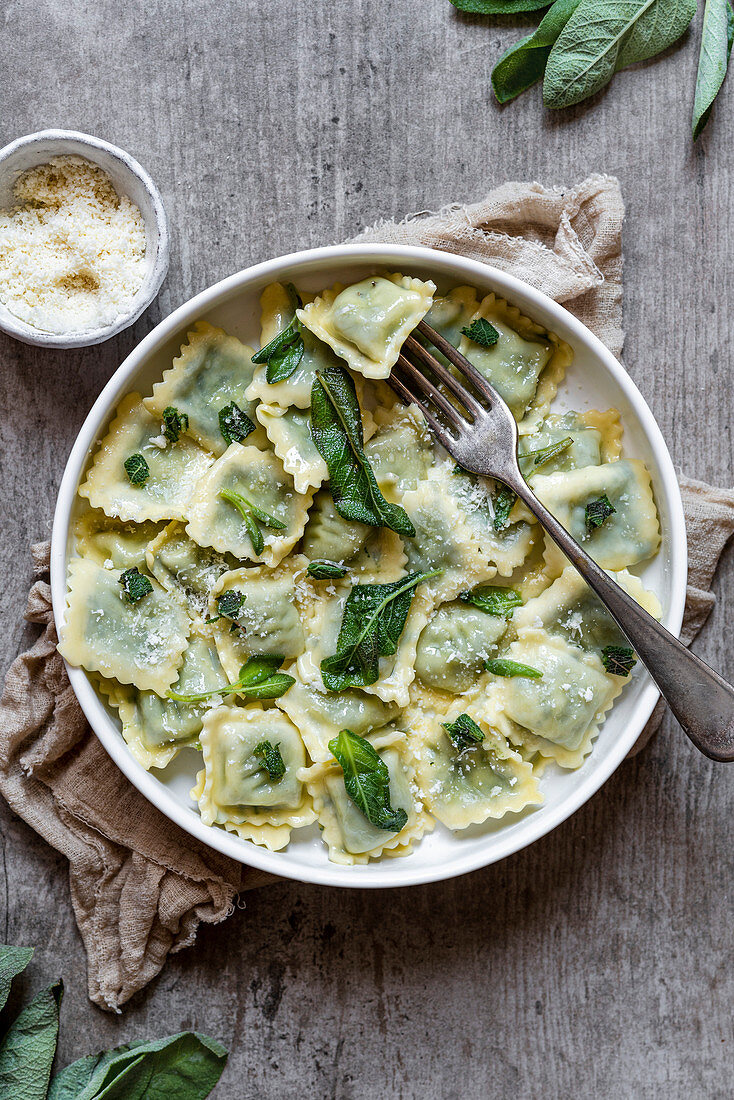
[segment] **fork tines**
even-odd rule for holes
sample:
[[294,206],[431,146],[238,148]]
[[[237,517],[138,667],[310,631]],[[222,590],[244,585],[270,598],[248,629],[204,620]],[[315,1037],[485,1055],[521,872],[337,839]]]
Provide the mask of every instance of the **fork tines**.
[[[453,437],[445,430],[447,425],[459,432],[477,419],[496,401],[501,400],[492,386],[461,353],[425,322],[421,321],[416,330],[434,345],[472,387],[471,391],[421,343],[412,335],[406,339],[396,365],[398,369],[387,380],[403,402],[417,404],[440,441],[446,445]],[[452,400],[417,366],[413,359],[429,371],[448,392]],[[431,407],[431,403],[441,414],[443,419],[439,419]]]

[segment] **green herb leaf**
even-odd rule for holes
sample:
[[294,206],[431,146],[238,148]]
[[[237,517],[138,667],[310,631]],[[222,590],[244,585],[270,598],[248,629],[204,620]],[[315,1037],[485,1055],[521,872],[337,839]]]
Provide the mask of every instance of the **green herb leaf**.
[[140,573],[137,567],[133,567],[124,571],[119,578],[119,582],[123,588],[124,597],[128,603],[132,604],[136,603],[145,596],[153,592],[153,587],[150,580],[144,575]]
[[363,449],[363,430],[360,409],[353,380],[345,369],[337,366],[318,373],[312,387],[311,404],[311,432],[314,444],[327,465],[331,491],[337,511],[344,518],[377,527],[387,527],[404,536],[413,537],[416,531],[405,511],[400,506],[386,502],[381,492]]
[[266,740],[257,745],[253,751],[254,755],[263,758],[263,766],[267,772],[271,782],[277,782],[281,780],[286,772],[286,767],[279,748],[279,744],[273,746],[271,742]]
[[506,486],[502,485],[492,500],[494,512],[493,522],[493,526],[496,531],[501,531],[507,526],[510,514],[517,498],[513,490]]
[[8,945],[0,945],[0,1010],[4,1007],[8,998],[13,978],[23,972],[33,956],[33,949]]
[[227,1050],[208,1036],[193,1032],[184,1032],[158,1040],[133,1042],[74,1062],[58,1073],[51,1083],[47,1100],[163,1100],[205,1100],[216,1086],[227,1060]]
[[519,463],[522,474],[526,477],[536,469],[567,450],[572,445],[574,441],[572,437],[567,437],[560,441],[535,451],[531,451],[519,456]]
[[534,33],[520,40],[508,49],[494,66],[491,77],[494,93],[500,103],[508,102],[542,79],[551,48],[581,0],[557,0],[544,16]]
[[438,575],[439,570],[427,573],[412,573],[393,583],[354,585],[345,604],[336,653],[321,662],[322,681],[329,691],[340,691],[349,687],[370,685],[379,679],[379,658],[395,653],[403,630],[416,587],[428,579]]
[[252,421],[239,407],[234,401],[220,410],[218,416],[220,431],[225,441],[229,445],[233,442],[241,442],[255,429],[255,425]]
[[298,368],[304,353],[304,346],[299,323],[295,317],[286,328],[252,357],[252,363],[267,364],[266,373],[267,383],[273,384],[287,379]]
[[232,490],[224,489],[219,492],[220,497],[237,508],[244,521],[246,529],[256,555],[262,554],[264,547],[264,539],[258,523],[275,530],[286,530],[286,525],[247,500],[240,494]]
[[636,657],[634,651],[631,647],[609,645],[602,648],[602,660],[606,671],[611,674],[624,677],[627,677],[636,663]]
[[189,416],[185,413],[179,413],[174,406],[169,406],[164,409],[162,416],[163,424],[163,433],[165,437],[174,443],[178,441],[181,434],[187,430],[189,426]]
[[589,502],[585,508],[585,521],[587,533],[590,534],[595,530],[603,525],[608,518],[616,512],[607,495],[603,494],[602,496]]
[[307,567],[307,574],[318,580],[343,578],[348,572],[346,567],[335,562],[326,560],[312,560]]
[[692,125],[693,138],[696,140],[708,122],[715,99],[725,79],[734,38],[734,12],[730,0],[706,0],[704,11],[702,32],[694,101]]
[[461,11],[474,14],[511,15],[524,12],[531,12],[548,6],[550,0],[450,0],[454,7]]
[[167,698],[183,703],[194,704],[217,696],[236,694],[249,699],[271,699],[280,697],[295,683],[295,679],[287,674],[275,671],[282,665],[284,658],[280,656],[266,655],[252,657],[241,668],[236,682],[225,684],[217,688],[197,693],[181,694],[171,691],[167,692]]
[[496,586],[483,586],[474,590],[460,593],[460,597],[462,601],[473,605],[488,614],[499,617],[509,617],[515,608],[522,605],[523,601],[517,590]]
[[460,752],[475,746],[483,741],[484,737],[481,729],[469,715],[461,713],[454,722],[441,723],[455,748]]
[[617,71],[656,55],[671,46],[684,32],[696,11],[696,0],[581,0],[552,47],[546,67],[544,81],[544,104],[551,108],[568,107],[585,99],[602,89]]
[[45,1100],[58,1037],[59,1009],[63,994],[63,984],[60,980],[39,993],[20,1013],[5,1034],[0,1044],[0,1097],[16,1100]]
[[136,453],[127,458],[124,462],[124,467],[129,480],[133,485],[142,486],[146,482],[150,475],[150,470],[147,462],[142,454]]
[[399,833],[409,820],[406,811],[401,808],[393,809],[390,803],[390,778],[387,766],[367,739],[345,729],[328,743],[328,747],[342,768],[347,795],[373,826],[390,832]]
[[482,317],[471,322],[470,326],[461,328],[461,333],[470,340],[485,348],[489,348],[493,346],[498,342],[500,335],[499,331],[487,320]]
[[216,602],[219,615],[227,618],[234,619],[237,617],[245,601],[246,597],[242,592],[232,589],[224,592],[217,598]]
[[485,664],[485,668],[491,673],[498,676],[507,677],[521,677],[533,679],[540,679],[544,675],[541,671],[525,664],[502,658],[486,660]]

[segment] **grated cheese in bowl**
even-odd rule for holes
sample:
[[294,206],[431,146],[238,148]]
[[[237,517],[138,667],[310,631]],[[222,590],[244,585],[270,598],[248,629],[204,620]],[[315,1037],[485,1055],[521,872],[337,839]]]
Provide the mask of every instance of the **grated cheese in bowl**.
[[79,155],[57,156],[19,176],[13,191],[15,206],[9,211],[0,211],[0,300],[11,313],[34,328],[54,334],[89,331],[110,326],[128,310],[146,275],[146,233],[140,209],[127,197],[118,195],[108,173]]

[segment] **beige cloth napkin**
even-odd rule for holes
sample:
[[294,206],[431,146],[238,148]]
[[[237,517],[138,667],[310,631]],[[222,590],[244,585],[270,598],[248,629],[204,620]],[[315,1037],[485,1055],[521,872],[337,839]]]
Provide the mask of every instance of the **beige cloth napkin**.
[[[236,894],[273,879],[209,850],[168,821],[129,784],[102,748],[83,717],[58,654],[47,579],[48,543],[33,548],[37,577],[29,596],[26,618],[45,627],[34,646],[15,660],[7,675],[0,710],[0,790],[14,811],[69,860],[72,904],[87,953],[89,997],[102,1008],[117,1009],[161,970],[168,954],[193,943],[200,922],[216,923],[230,915]],[[486,261],[534,284],[571,309],[619,356],[623,342],[621,233],[624,210],[617,180],[595,175],[570,190],[546,189],[537,184],[511,183],[496,189],[481,202],[368,229],[357,240],[421,244]],[[689,642],[702,626],[716,599],[708,589],[721,552],[734,527],[734,493],[682,478],[691,558],[684,638]],[[662,715],[656,713],[643,738],[656,728]]]

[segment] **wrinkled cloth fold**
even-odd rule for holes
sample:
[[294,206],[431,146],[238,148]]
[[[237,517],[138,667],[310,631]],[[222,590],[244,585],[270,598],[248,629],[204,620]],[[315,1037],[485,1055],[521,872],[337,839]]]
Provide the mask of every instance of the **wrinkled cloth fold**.
[[[33,646],[16,658],[7,674],[0,709],[0,791],[14,811],[69,860],[71,900],[87,954],[89,996],[97,1005],[115,1011],[159,973],[169,954],[193,943],[199,924],[223,921],[232,910],[237,894],[275,879],[215,852],[171,823],[126,780],[88,727],[57,651],[48,577],[48,543],[33,547],[36,577],[28,599],[26,618],[44,629]],[[472,205],[453,205],[433,214],[414,215],[401,222],[383,222],[365,230],[354,240],[421,245],[487,262],[534,285],[571,310],[619,357],[622,346],[622,228],[624,209],[618,181],[608,176],[592,176],[573,188],[545,188],[536,183],[507,183]],[[687,644],[698,633],[716,601],[709,587],[720,555],[734,528],[734,493],[682,477],[681,486],[689,537],[690,573],[683,637]],[[659,707],[633,752],[647,741],[663,717]]]

